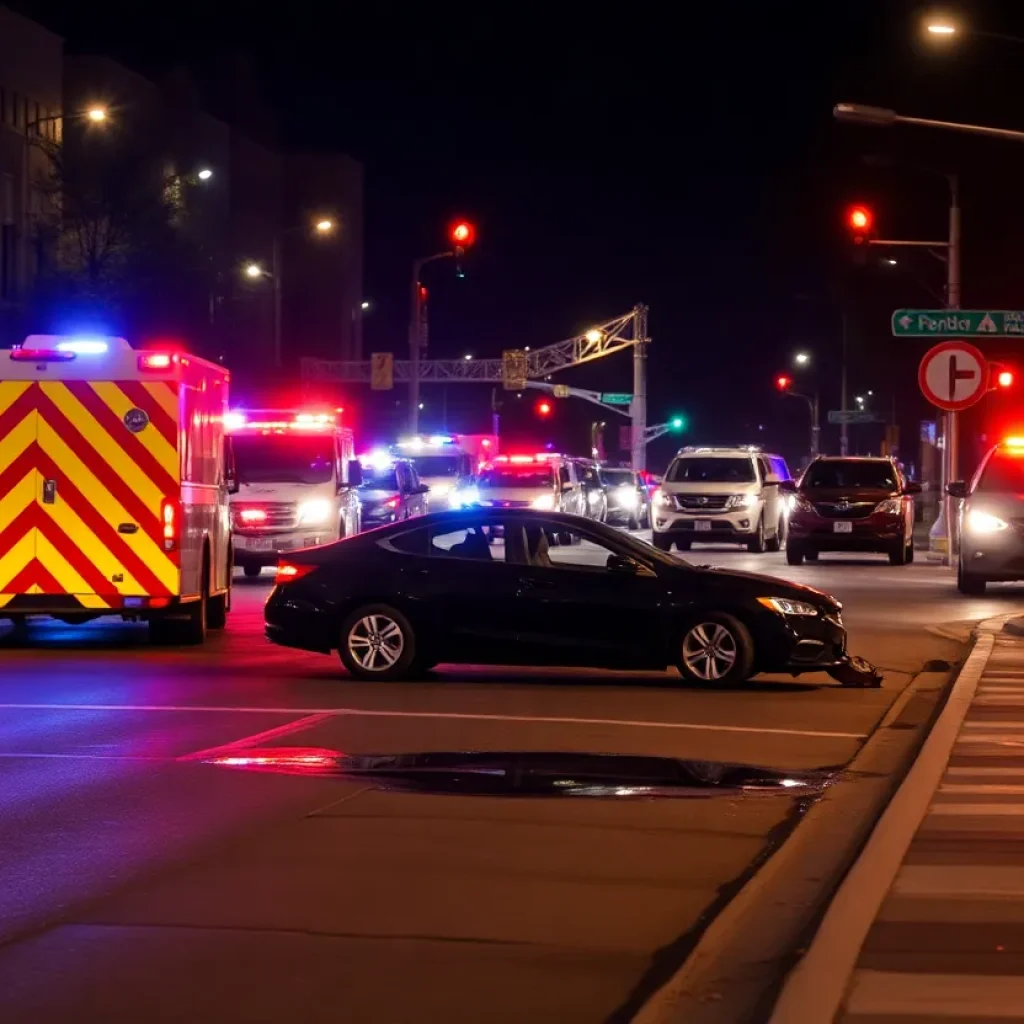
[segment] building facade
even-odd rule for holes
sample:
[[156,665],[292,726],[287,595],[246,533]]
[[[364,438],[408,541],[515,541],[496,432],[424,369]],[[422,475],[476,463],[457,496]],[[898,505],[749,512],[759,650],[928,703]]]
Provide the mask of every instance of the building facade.
[[28,331],[26,308],[38,264],[32,242],[32,215],[38,208],[39,196],[32,183],[46,170],[46,158],[39,142],[60,143],[62,126],[63,41],[59,36],[0,4],[0,346],[21,340]]

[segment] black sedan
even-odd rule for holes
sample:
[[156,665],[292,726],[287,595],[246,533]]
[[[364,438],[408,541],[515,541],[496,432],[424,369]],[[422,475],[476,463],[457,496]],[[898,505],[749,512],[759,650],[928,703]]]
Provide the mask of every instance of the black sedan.
[[[581,517],[536,511],[475,508],[434,514],[295,553],[282,562],[265,610],[267,638],[278,644],[324,653],[337,652],[350,674],[361,679],[402,679],[439,663],[559,665],[658,670],[674,664],[688,681],[729,685],[761,672],[842,671],[848,664],[840,604],[823,592],[770,577],[691,565],[615,529]],[[580,544],[552,546],[551,537],[578,534]]]

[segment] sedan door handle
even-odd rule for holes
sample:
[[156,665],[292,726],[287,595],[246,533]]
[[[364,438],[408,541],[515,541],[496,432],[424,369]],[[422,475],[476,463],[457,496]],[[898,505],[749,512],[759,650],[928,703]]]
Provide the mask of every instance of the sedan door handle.
[[545,580],[538,580],[530,578],[523,578],[519,580],[520,586],[524,589],[553,589],[557,586],[554,582]]

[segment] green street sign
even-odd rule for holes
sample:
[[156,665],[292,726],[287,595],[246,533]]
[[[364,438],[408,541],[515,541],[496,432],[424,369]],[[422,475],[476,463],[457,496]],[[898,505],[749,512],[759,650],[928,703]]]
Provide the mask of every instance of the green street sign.
[[601,393],[601,402],[610,405],[630,405],[633,398],[633,394],[615,393]]
[[891,316],[892,335],[896,337],[933,337],[942,338],[975,337],[1024,336],[1024,311],[987,310],[938,310],[898,309]]
[[829,424],[863,424],[884,422],[884,418],[870,411],[854,410],[829,410],[827,416]]

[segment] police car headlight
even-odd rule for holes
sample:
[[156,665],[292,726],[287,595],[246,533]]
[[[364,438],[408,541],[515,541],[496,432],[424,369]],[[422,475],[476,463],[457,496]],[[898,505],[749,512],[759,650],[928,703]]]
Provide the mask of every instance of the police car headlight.
[[554,495],[546,494],[535,499],[532,503],[532,508],[539,510],[553,510],[555,506]]
[[588,503],[591,505],[595,505],[599,504],[601,496],[600,492],[593,490],[588,493]]
[[430,487],[429,494],[431,498],[442,498],[448,495],[452,489],[451,484],[443,483],[441,484],[436,484]]
[[449,494],[449,508],[456,509],[480,504],[479,490],[475,487],[467,487],[462,489],[453,489]]
[[301,503],[298,508],[298,524],[303,525],[311,525],[324,523],[329,519],[331,512],[331,503],[325,499],[313,499]]
[[980,510],[971,510],[966,517],[966,524],[969,531],[976,534],[991,534],[1008,529],[1008,523],[995,516]]
[[630,485],[626,484],[620,486],[617,497],[620,507],[628,509],[635,509],[638,503],[638,496],[635,489]]

